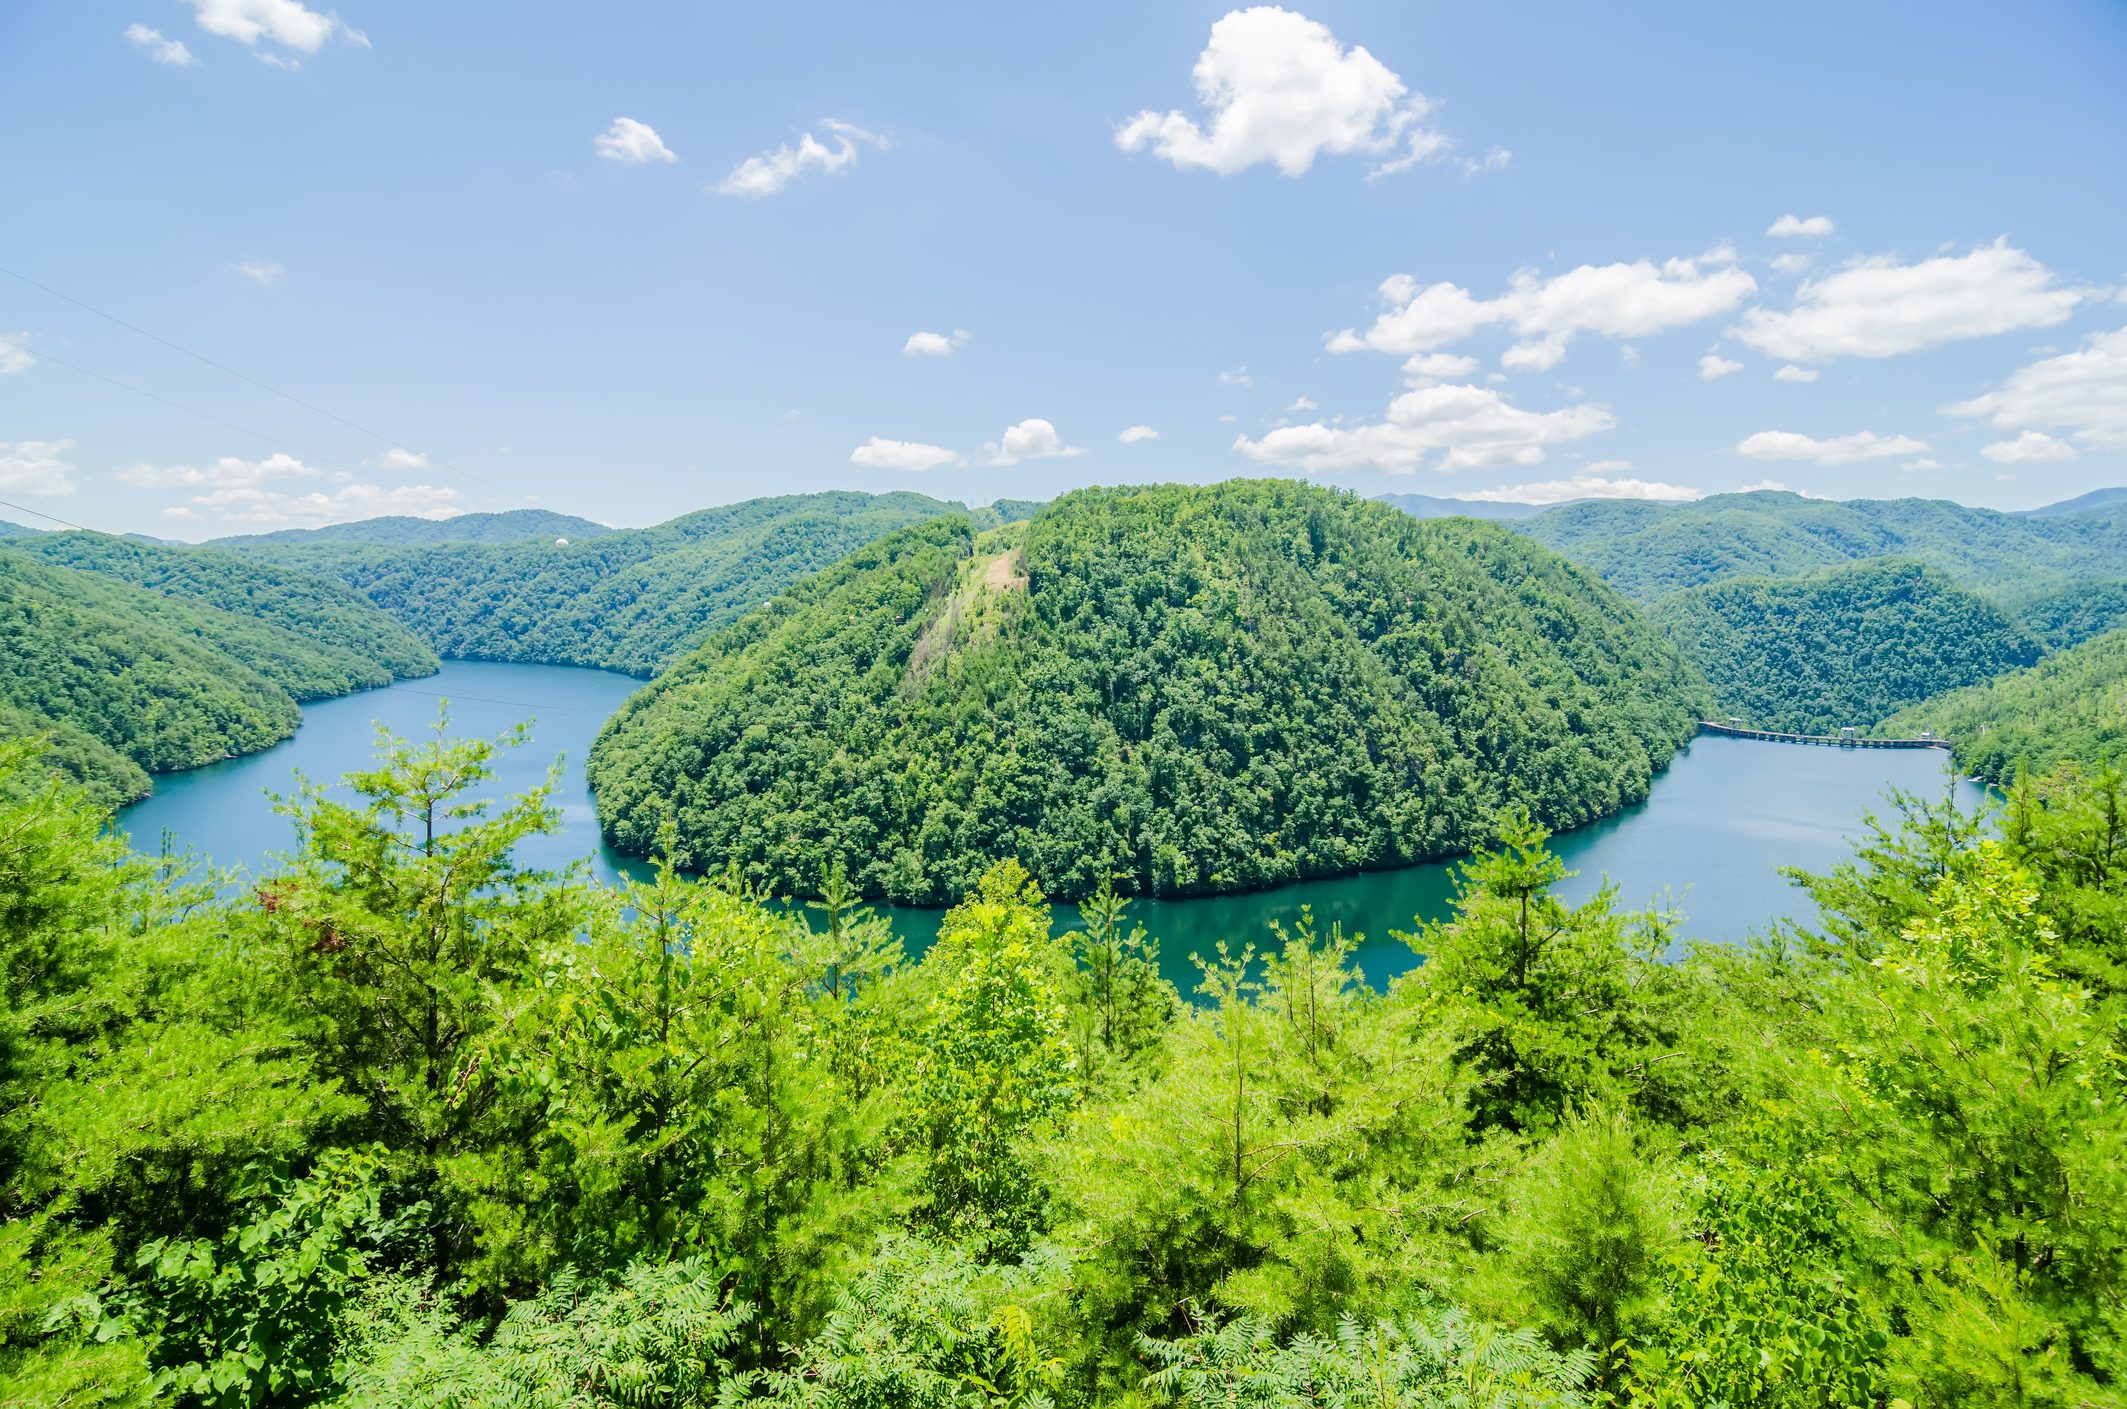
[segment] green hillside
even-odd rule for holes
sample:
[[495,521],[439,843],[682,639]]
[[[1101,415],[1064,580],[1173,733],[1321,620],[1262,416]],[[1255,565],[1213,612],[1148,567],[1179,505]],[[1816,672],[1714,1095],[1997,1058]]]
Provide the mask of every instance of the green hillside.
[[2083,582],[2025,603],[2018,612],[2021,619],[2050,646],[2061,650],[2127,625],[2127,581]]
[[577,516],[535,509],[488,513],[471,513],[435,520],[403,516],[389,516],[303,529],[288,529],[263,534],[232,536],[210,541],[209,546],[242,549],[273,546],[339,544],[402,545],[456,543],[497,544],[568,537],[574,540],[614,533],[611,527]]
[[418,639],[344,586],[218,553],[70,533],[11,540],[0,551],[0,737],[50,736],[50,762],[109,802],[138,798],[150,791],[149,774],[193,767],[267,747],[291,735],[301,718],[297,704],[435,671],[437,660]]
[[1801,575],[1859,560],[1897,556],[1935,567],[1963,586],[2013,602],[2043,595],[2077,581],[2127,578],[2127,524],[2100,513],[2037,518],[1924,499],[1823,501],[1776,490],[1714,496],[1680,506],[1613,499],[1561,506],[1516,527],[1597,574],[1630,597],[1649,602],[1668,593],[1736,577]]
[[300,700],[327,697],[437,670],[436,656],[416,635],[341,582],[274,562],[214,549],[165,546],[71,531],[8,544],[8,550],[142,588],[160,597],[228,614],[204,619],[202,631]]
[[1952,742],[1959,767],[1996,785],[2012,780],[2020,768],[2042,773],[2065,761],[2127,760],[2127,630],[2098,636],[2022,670],[1980,685],[1945,693],[1905,709],[1885,722],[1886,729],[1907,732],[1930,730]]
[[624,706],[594,747],[590,771],[607,835],[627,851],[649,851],[670,814],[686,863],[739,862],[750,876],[784,890],[810,891],[837,861],[867,893],[929,903],[955,894],[998,857],[1018,856],[1051,891],[1084,895],[1111,869],[1132,889],[1184,893],[1242,889],[1442,855],[1480,840],[1504,805],[1523,803],[1550,826],[1574,826],[1636,800],[1689,733],[1703,694],[1695,676],[1624,602],[1566,563],[1505,529],[1459,518],[1420,522],[1388,506],[1281,480],[1075,492],[1025,524],[979,533],[962,517],[938,517],[872,545],[691,654]]
[[[927,517],[970,514],[965,506],[912,493],[835,492],[752,500],[691,513],[649,529],[614,532],[561,546],[549,540],[500,546],[461,544],[395,549],[325,544],[247,550],[339,577],[448,657],[594,666],[647,676],[804,577],[832,565],[865,544]],[[979,521],[996,522],[1025,506],[1010,503],[973,512]]]
[[1721,714],[1739,716],[1751,727],[1814,734],[1829,733],[1850,725],[1868,728],[1903,705],[1951,688],[1973,684],[2036,661],[2041,649],[2029,634],[1995,607],[1933,569],[1896,559],[1836,568],[1799,578],[1730,580],[1673,594],[1650,607],[1649,617],[1706,676]]

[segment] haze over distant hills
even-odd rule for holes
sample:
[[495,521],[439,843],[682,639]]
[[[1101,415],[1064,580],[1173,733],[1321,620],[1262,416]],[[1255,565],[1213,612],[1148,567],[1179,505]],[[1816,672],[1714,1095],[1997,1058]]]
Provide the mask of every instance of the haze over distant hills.
[[209,546],[232,548],[357,543],[383,545],[460,544],[497,544],[563,537],[579,540],[616,532],[611,527],[581,517],[540,509],[526,509],[489,513],[470,513],[439,519],[394,516],[352,521],[315,528],[294,528],[259,534],[230,536],[209,541]]

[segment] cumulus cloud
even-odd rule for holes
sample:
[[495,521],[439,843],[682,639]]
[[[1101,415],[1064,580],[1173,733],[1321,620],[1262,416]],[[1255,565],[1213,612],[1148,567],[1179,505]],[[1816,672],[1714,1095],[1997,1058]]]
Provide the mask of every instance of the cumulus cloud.
[[431,519],[448,518],[464,512],[456,489],[425,484],[387,487],[355,482],[328,492],[318,491],[296,494],[254,486],[219,488],[190,498],[185,504],[164,512],[174,518],[213,517],[236,523],[271,525],[315,526],[383,516],[404,516]]
[[1795,432],[1766,431],[1750,435],[1737,446],[1738,453],[1755,460],[1804,462],[1822,465],[1838,465],[1924,452],[1930,447],[1924,442],[1905,435],[1882,436],[1869,431],[1822,439]]
[[1124,444],[1134,444],[1157,439],[1159,434],[1157,430],[1147,425],[1133,425],[1119,433],[1118,440]]
[[1766,232],[1769,236],[1787,238],[1820,238],[1832,235],[1835,223],[1827,216],[1821,215],[1803,218],[1788,213],[1773,222]]
[[1071,457],[1087,454],[1084,448],[1067,445],[1051,422],[1040,418],[1027,418],[1006,429],[998,442],[985,444],[984,450],[987,463],[1002,466],[1012,465],[1024,460]]
[[2127,328],[2091,335],[2077,350],[2044,359],[2016,371],[1996,390],[1946,408],[1951,415],[1982,418],[1999,429],[2050,428],[2069,431],[2071,440],[2087,448],[2127,449]]
[[1813,383],[1818,379],[1819,373],[1816,369],[1805,368],[1792,364],[1786,364],[1777,369],[1773,374],[1774,380],[1791,383]]
[[1286,412],[1310,411],[1319,409],[1318,404],[1308,396],[1301,395],[1285,408]]
[[259,460],[246,460],[240,457],[224,457],[204,466],[137,464],[120,472],[117,478],[129,486],[148,489],[252,487],[276,480],[323,477],[323,472],[288,454],[277,453]]
[[36,364],[37,359],[30,353],[25,345],[30,337],[27,332],[0,333],[0,376],[17,375],[28,370]]
[[856,165],[862,145],[884,150],[890,146],[889,139],[844,122],[824,118],[821,125],[828,135],[828,142],[819,141],[810,132],[801,135],[797,145],[787,144],[739,163],[714,189],[722,195],[756,199],[776,194],[806,173],[835,174]]
[[637,120],[626,117],[617,117],[604,132],[594,139],[594,148],[602,159],[622,164],[641,165],[653,162],[675,163],[678,159],[653,128]]
[[0,491],[31,496],[58,496],[73,493],[76,487],[72,477],[76,467],[63,456],[75,444],[70,438],[47,441],[0,442]]
[[1764,491],[1790,492],[1787,483],[1767,479],[1740,487],[1736,492],[1741,493],[1748,493]]
[[1519,370],[1545,370],[1557,364],[1576,334],[1634,337],[1654,334],[1732,310],[1758,287],[1753,277],[1735,265],[1733,250],[1719,248],[1699,257],[1579,267],[1547,280],[1529,268],[1514,273],[1505,294],[1489,299],[1476,298],[1465,288],[1445,282],[1421,286],[1410,275],[1393,275],[1378,288],[1386,308],[1364,332],[1349,328],[1326,337],[1332,353],[1369,349],[1398,354],[1429,351],[1451,345],[1492,324],[1508,326],[1521,340],[1502,357],[1502,365]]
[[1149,150],[1180,168],[1200,168],[1226,175],[1268,162],[1290,177],[1302,176],[1321,155],[1365,154],[1378,158],[1369,174],[1389,175],[1441,154],[1452,144],[1424,121],[1435,106],[1361,46],[1343,46],[1325,25],[1274,5],[1229,12],[1215,23],[1191,74],[1205,120],[1181,112],[1145,110],[1117,127],[1114,141],[1125,152]]
[[965,329],[956,329],[950,334],[922,331],[910,335],[904,345],[903,352],[905,356],[922,356],[945,357],[950,356],[954,350],[968,342],[971,336]]
[[1979,453],[1991,461],[2008,464],[2060,462],[2077,460],[2078,453],[2072,444],[2039,431],[2025,430],[2014,440],[1983,445]]
[[1583,404],[1544,413],[1519,409],[1498,391],[1467,385],[1438,385],[1409,391],[1392,399],[1383,422],[1346,427],[1317,423],[1273,429],[1257,441],[1241,435],[1233,447],[1249,460],[1317,473],[1362,469],[1408,474],[1437,452],[1434,468],[1442,470],[1479,469],[1541,463],[1548,447],[1611,429],[1615,418],[1602,407]]
[[1792,361],[1824,361],[1843,356],[1881,358],[1916,351],[1953,341],[2058,324],[2099,291],[2060,284],[2054,273],[2029,255],[2001,240],[1962,256],[1942,256],[1907,265],[1887,256],[1867,259],[1801,285],[1791,310],[1749,309],[1732,333],[1744,342],[1772,356]]
[[1245,365],[1234,369],[1223,370],[1217,374],[1217,381],[1222,384],[1253,387],[1256,383]]
[[1461,491],[1459,498],[1484,502],[1551,505],[1579,499],[1602,498],[1660,500],[1665,501],[1694,500],[1704,497],[1703,491],[1690,487],[1633,478],[1606,478],[1591,472],[1597,467],[1591,466],[1590,471],[1573,477],[1472,491]]
[[284,275],[283,265],[274,261],[254,261],[239,261],[230,265],[231,270],[249,279],[263,287],[270,287],[278,283]]
[[1468,377],[1476,372],[1480,364],[1474,357],[1443,352],[1413,353],[1404,363],[1402,369],[1408,385],[1416,388]]
[[158,29],[137,22],[128,26],[123,36],[135,46],[147,51],[155,63],[180,67],[194,67],[199,61],[181,41],[168,38]]
[[1744,365],[1739,362],[1710,353],[1701,357],[1699,364],[1699,375],[1702,380],[1714,380],[1741,371]]
[[918,472],[964,463],[963,457],[957,452],[931,444],[892,440],[874,436],[851,452],[851,462],[865,468]]
[[1901,469],[1907,471],[1930,471],[1939,470],[1943,468],[1941,463],[1931,458],[1925,457],[1902,463]]
[[1770,261],[1771,267],[1777,272],[1784,275],[1794,275],[1802,273],[1811,267],[1814,261],[1809,255],[1801,253],[1784,253],[1774,256]]
[[380,467],[387,472],[414,472],[427,469],[430,464],[428,454],[395,447],[386,452],[380,462]]
[[[263,40],[306,54],[315,54],[334,36],[362,48],[370,47],[366,35],[345,25],[335,14],[315,12],[296,0],[192,0],[200,27],[210,33],[237,41],[255,49]],[[263,51],[259,57],[279,60],[280,66],[295,67],[293,62]]]

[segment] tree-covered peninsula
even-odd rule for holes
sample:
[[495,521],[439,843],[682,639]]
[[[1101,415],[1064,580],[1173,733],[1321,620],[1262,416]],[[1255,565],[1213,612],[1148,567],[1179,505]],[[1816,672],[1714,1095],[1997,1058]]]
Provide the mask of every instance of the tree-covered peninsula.
[[2007,784],[2022,770],[2044,771],[2070,760],[2092,762],[2127,758],[2127,631],[2115,631],[2085,641],[2027,668],[1980,684],[1947,692],[1909,707],[1886,721],[1886,729],[1910,733],[1925,729],[1951,741],[1959,768],[1994,784]]
[[962,892],[997,859],[1017,856],[1052,894],[1084,896],[1111,875],[1127,890],[1168,894],[1242,889],[1447,854],[1479,841],[1502,805],[1523,804],[1547,826],[1574,826],[1633,802],[1691,732],[1706,695],[1696,673],[1616,595],[1554,555],[1506,529],[1456,518],[1421,523],[1387,506],[1288,481],[1077,491],[1020,525],[982,531],[961,516],[932,518],[865,548],[681,660],[617,714],[594,748],[590,771],[607,835],[623,849],[647,853],[670,823],[683,864],[736,865],[757,883],[808,894],[839,866],[863,894],[936,904]]
[[0,558],[0,738],[47,737],[51,744],[45,763],[110,803],[147,795],[151,774],[184,769],[268,747],[292,734],[300,721],[299,703],[435,672],[437,659],[415,636],[342,584],[211,551],[145,544],[98,535],[72,533],[10,538]]

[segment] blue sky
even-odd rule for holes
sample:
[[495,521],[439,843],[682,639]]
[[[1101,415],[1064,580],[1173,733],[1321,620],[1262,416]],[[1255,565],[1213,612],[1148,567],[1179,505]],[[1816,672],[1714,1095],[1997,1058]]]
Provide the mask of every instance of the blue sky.
[[1711,492],[1768,482],[1835,497],[1923,494],[2018,508],[2127,480],[2127,8],[2113,3],[1645,6],[1310,3],[1289,11],[1210,5],[727,6],[342,0],[337,13],[293,0],[20,0],[0,8],[1,266],[322,409],[306,409],[15,278],[0,274],[0,498],[94,527],[193,537],[380,513],[549,507],[627,525],[767,492],[907,488],[968,500],[1046,496],[1082,484],[1298,473],[1361,490],[1520,497]]

